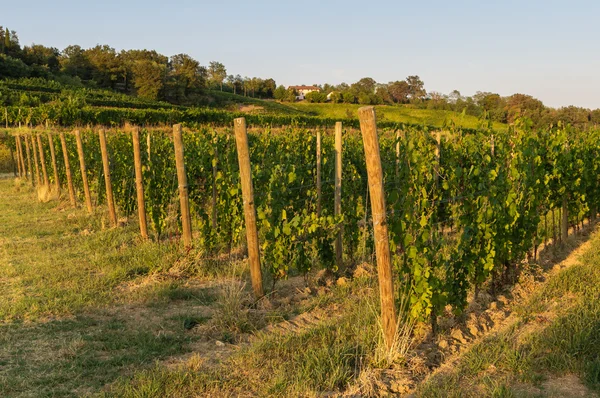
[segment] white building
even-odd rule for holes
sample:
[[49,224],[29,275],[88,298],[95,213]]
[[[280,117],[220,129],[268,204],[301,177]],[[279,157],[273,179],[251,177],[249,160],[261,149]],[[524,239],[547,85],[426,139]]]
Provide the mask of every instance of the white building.
[[306,95],[307,94],[311,92],[319,92],[322,90],[318,87],[314,86],[309,86],[302,85],[298,86],[289,86],[288,89],[294,89],[298,94],[296,97],[297,100],[304,100]]

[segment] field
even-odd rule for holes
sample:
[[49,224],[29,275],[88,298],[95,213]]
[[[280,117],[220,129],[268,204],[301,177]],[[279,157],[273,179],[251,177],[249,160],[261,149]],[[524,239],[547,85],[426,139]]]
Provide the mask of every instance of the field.
[[[8,129],[0,138],[18,162],[18,178],[2,179],[1,316],[3,345],[0,394],[11,396],[47,395],[164,396],[286,396],[416,394],[422,396],[468,395],[499,396],[552,393],[554,379],[568,375],[570,383],[589,394],[598,387],[598,371],[592,346],[597,339],[597,310],[588,304],[596,294],[593,249],[600,244],[594,230],[600,195],[600,149],[597,131],[578,131],[566,126],[535,132],[519,126],[508,130],[448,128],[432,132],[422,127],[381,128],[378,135],[367,135],[375,125],[373,109],[360,110],[362,134],[337,123],[335,131],[297,126],[246,129],[244,121],[236,118],[234,129],[197,124],[167,128],[63,129]],[[550,355],[561,346],[561,355]]]
[[[476,129],[480,127],[481,121],[476,117],[469,115],[463,115],[459,113],[451,111],[419,109],[409,106],[400,106],[380,105],[376,107],[379,121],[384,121],[402,123],[413,125],[420,125],[438,127],[448,126],[452,123],[458,127]],[[288,106],[311,115],[335,119],[340,119],[354,118],[361,105],[355,104],[335,104],[319,103],[297,102]],[[493,123],[493,129],[501,131],[507,129],[507,126],[501,123]]]

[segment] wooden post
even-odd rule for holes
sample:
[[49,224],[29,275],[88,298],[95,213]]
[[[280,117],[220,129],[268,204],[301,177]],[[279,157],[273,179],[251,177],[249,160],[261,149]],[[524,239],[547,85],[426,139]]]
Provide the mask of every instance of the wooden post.
[[132,134],[134,157],[134,164],[136,183],[137,201],[138,213],[140,228],[140,232],[143,239],[148,239],[148,232],[146,216],[144,193],[143,181],[142,166],[140,150],[139,127],[133,127]]
[[99,133],[99,138],[102,158],[103,166],[104,177],[106,190],[106,198],[109,212],[109,216],[112,226],[115,227],[117,226],[117,218],[112,188],[110,170],[110,166],[107,147],[106,140],[106,135],[104,129],[100,129],[98,133]]
[[42,173],[45,187],[49,187],[49,180],[46,165],[41,135],[37,135],[37,140],[39,151],[39,157],[42,168]]
[[42,184],[42,180],[40,176],[40,168],[38,160],[37,150],[37,146],[35,142],[35,140],[32,134],[31,139],[31,146],[33,150],[33,161],[35,164],[35,181],[38,187]]
[[568,208],[567,199],[565,195],[563,198],[562,207],[561,228],[561,236],[562,242],[566,242],[566,241],[568,237]]
[[41,185],[41,181],[39,167],[37,151],[37,146],[33,137],[32,135],[30,138],[33,151],[33,159],[35,164],[36,176],[36,183],[38,187]]
[[321,131],[318,129],[316,139],[316,167],[317,201],[317,216],[320,217],[322,210],[322,191],[321,168],[322,164],[321,157]]
[[64,132],[61,132],[60,135],[61,147],[62,149],[66,175],[69,194],[70,202],[73,207],[76,207],[76,199],[74,187],[72,177],[69,159]]
[[386,220],[386,211],[383,184],[383,176],[374,107],[361,107],[358,111],[365,152],[368,181],[370,192],[376,254],[380,292],[383,331],[387,348],[392,349],[394,342],[397,328],[393,286],[388,231]]
[[19,151],[20,143],[20,138],[18,134],[16,135],[15,136],[15,144],[17,160],[16,159],[18,171],[18,177],[22,178],[23,173],[22,172],[21,164],[20,149]]
[[494,157],[495,153],[495,141],[494,134],[491,134],[490,140],[491,150],[491,156]]
[[191,247],[192,243],[191,219],[189,207],[188,185],[187,180],[184,158],[184,150],[182,136],[182,127],[180,123],[173,126],[173,137],[175,152],[175,156],[179,189],[180,205],[181,217],[184,243],[187,248]]
[[81,138],[80,130],[75,130],[76,141],[82,178],[84,192],[86,203],[87,211],[91,214],[93,211],[92,202],[89,187],[86,169],[83,146]]
[[217,221],[217,182],[216,182],[218,171],[217,165],[218,161],[218,139],[215,135],[213,142],[213,146],[214,154],[212,162],[213,185],[212,188],[212,227],[215,232],[218,226]]
[[30,147],[29,140],[26,135],[24,137],[26,152],[27,162],[30,179],[31,184],[34,185],[33,171],[32,166],[32,161],[30,151]]
[[53,137],[51,133],[48,133],[48,138],[50,150],[52,164],[53,168],[54,180],[55,187],[57,196],[60,197],[60,179],[59,179],[57,163],[55,150],[54,145]]
[[246,229],[249,261],[253,291],[256,298],[261,298],[264,294],[260,261],[258,236],[256,220],[256,213],[254,201],[253,187],[246,124],[245,118],[238,118],[234,120],[234,126],[242,190]]
[[[342,122],[336,122],[335,129],[335,175],[334,182],[335,188],[334,215],[337,216],[341,215],[342,176]],[[342,244],[343,232],[341,227],[337,235],[335,243],[336,261],[337,270],[343,269],[343,248]]]
[[395,140],[396,138],[395,151],[396,158],[395,161],[395,171],[397,182],[399,182],[400,161],[400,131],[396,129]]
[[5,109],[5,126],[8,130],[9,127],[8,118],[8,110],[6,106]]
[[20,175],[23,179],[23,177],[27,178],[27,172],[25,168],[25,167],[22,144],[20,135],[18,134],[16,135],[17,143],[17,153],[19,165],[20,173]]
[[[9,149],[11,157],[13,167],[13,171],[14,177],[18,177],[20,173],[19,174],[19,170],[18,170],[20,166],[18,165],[15,159],[15,155],[13,149],[9,145]],[[16,137],[15,140],[16,142]]]

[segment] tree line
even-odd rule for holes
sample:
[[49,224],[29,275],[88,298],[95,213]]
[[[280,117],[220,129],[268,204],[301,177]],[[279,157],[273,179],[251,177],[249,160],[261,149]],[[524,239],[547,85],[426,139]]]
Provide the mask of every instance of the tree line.
[[152,50],[123,50],[119,52],[107,45],[99,45],[86,49],[78,45],[70,45],[61,51],[56,48],[36,44],[21,47],[17,33],[0,25],[0,78],[41,78],[57,80],[70,85],[108,89],[136,96],[150,100],[163,100],[178,104],[193,105],[199,97],[203,97],[206,89],[217,89],[260,98],[272,98],[276,87],[274,79],[251,78],[228,74],[227,69],[223,63],[214,60],[205,66],[187,54],[177,54],[169,57]]
[[[17,33],[0,25],[0,78],[22,78],[27,77],[49,79],[73,86],[107,89],[139,97],[146,100],[161,100],[180,105],[197,105],[206,103],[206,90],[213,89],[251,97],[289,102],[296,101],[298,93],[292,88],[276,85],[274,78],[245,77],[229,74],[224,64],[215,60],[205,66],[187,54],[177,54],[169,57],[152,50],[123,50],[119,52],[105,44],[86,49],[76,45],[71,45],[62,50],[37,44],[21,47]],[[307,94],[305,100],[309,102],[320,103],[324,102],[368,105],[401,104],[417,108],[454,111],[503,123],[512,123],[519,118],[528,118],[535,128],[560,122],[580,127],[590,124],[600,124],[600,109],[593,110],[572,106],[556,109],[545,106],[540,100],[526,94],[516,94],[506,97],[490,92],[478,92],[472,96],[464,96],[457,90],[447,94],[426,90],[424,81],[417,75],[411,75],[405,79],[382,84],[367,76],[354,83],[315,85],[321,90]]]

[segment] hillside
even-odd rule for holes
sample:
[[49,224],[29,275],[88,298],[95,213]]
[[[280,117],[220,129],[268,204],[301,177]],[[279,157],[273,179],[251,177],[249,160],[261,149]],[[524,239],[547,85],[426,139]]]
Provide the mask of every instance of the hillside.
[[[206,90],[200,95],[194,97],[193,106],[175,105],[168,102],[148,100],[109,90],[70,85],[43,79],[0,80],[0,103],[5,109],[0,114],[1,125],[43,124],[48,120],[51,124],[66,125],[81,124],[95,124],[118,125],[127,122],[145,125],[198,122],[209,122],[222,125],[227,124],[235,117],[250,115],[254,117],[248,122],[257,124],[282,125],[293,123],[309,127],[328,125],[340,120],[353,127],[358,127],[357,114],[359,104],[317,104],[304,102],[288,103],[259,99],[213,90]],[[408,106],[396,106],[382,105],[377,107],[379,121],[382,126],[393,127],[399,123],[437,128],[452,124],[460,128],[477,129],[481,122],[476,117],[451,111],[416,109]],[[506,124],[494,123],[494,129],[505,130]]]
[[[407,124],[440,127],[447,125],[452,122],[459,127],[474,129],[478,128],[480,124],[480,120],[475,116],[467,115],[452,111],[423,109],[419,109],[406,105],[379,105],[376,106],[378,119],[380,121],[403,123]],[[299,103],[290,104],[289,107],[313,116],[325,117],[336,119],[345,119],[351,116],[355,118],[361,105],[357,104],[335,104],[319,103],[297,102]],[[504,130],[508,127],[506,124],[494,122],[494,129],[499,130]]]

